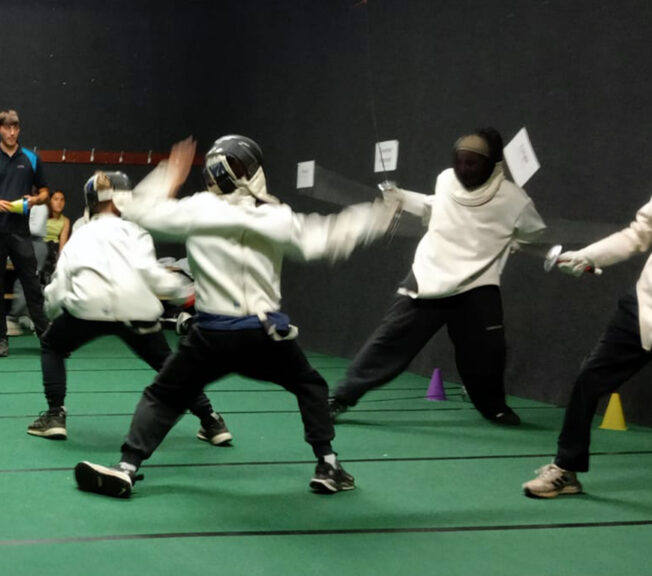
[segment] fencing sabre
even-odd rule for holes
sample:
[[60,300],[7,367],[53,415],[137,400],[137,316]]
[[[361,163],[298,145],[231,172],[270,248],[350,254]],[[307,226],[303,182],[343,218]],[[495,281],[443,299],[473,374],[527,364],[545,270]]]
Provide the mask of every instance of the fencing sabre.
[[[383,177],[383,181],[378,186],[382,193],[396,188],[396,182],[389,179],[384,158],[382,149],[380,145],[380,140],[377,116],[375,93],[375,84],[372,66],[371,45],[371,30],[368,3],[368,0],[361,0],[354,5],[354,7],[362,6],[364,12],[365,34],[365,53],[367,77],[372,124]],[[396,232],[403,210],[399,207],[394,216],[388,232],[389,238],[389,242],[391,242]]]
[[[558,244],[551,247],[546,254],[544,262],[544,269],[547,273],[553,268],[554,268],[559,261],[559,258],[562,252],[562,244]],[[604,271],[600,268],[590,265],[585,267],[585,272],[592,273],[596,275],[600,275]]]
[[[560,261],[559,259],[563,250],[562,244],[548,244],[542,243],[540,244],[518,244],[515,251],[522,252],[539,257],[543,256],[544,258],[543,267],[545,272],[550,272]],[[602,274],[602,269],[591,266],[587,266],[584,272],[592,273],[596,275]]]

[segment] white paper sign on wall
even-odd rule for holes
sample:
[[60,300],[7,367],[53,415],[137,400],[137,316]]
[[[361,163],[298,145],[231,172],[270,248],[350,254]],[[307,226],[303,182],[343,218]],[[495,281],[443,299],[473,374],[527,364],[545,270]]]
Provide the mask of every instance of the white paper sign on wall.
[[503,151],[505,160],[516,184],[521,187],[537,172],[540,166],[530,141],[526,128],[524,126],[505,147]]
[[314,186],[315,160],[309,161],[299,162],[297,165],[297,182],[296,187],[297,189],[306,188],[310,188]]
[[375,146],[375,157],[374,172],[386,172],[396,170],[397,167],[399,140],[391,140],[389,141],[377,142]]

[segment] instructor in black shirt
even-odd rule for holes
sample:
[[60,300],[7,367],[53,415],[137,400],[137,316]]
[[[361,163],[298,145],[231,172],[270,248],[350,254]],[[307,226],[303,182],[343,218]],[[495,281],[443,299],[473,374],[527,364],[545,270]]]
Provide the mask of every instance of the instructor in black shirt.
[[[50,197],[39,159],[35,153],[20,146],[18,140],[20,125],[18,114],[13,110],[2,110],[0,114],[0,294],[5,295],[5,276],[7,257],[11,259],[17,276],[23,285],[29,313],[34,323],[38,337],[44,332],[48,324],[43,308],[43,296],[37,274],[37,264],[29,232],[28,211],[34,205],[46,203]],[[8,342],[6,332],[6,314],[4,298],[0,298],[0,357],[8,357]],[[25,198],[25,210],[19,213],[12,211],[12,202]]]

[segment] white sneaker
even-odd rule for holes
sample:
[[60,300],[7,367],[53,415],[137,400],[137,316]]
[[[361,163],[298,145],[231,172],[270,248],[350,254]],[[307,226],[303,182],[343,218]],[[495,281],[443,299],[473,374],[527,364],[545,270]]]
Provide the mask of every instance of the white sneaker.
[[582,492],[582,485],[578,480],[575,472],[564,470],[553,463],[542,467],[535,471],[539,475],[534,479],[523,484],[522,487],[526,496],[541,498],[553,498],[562,494],[578,494]]
[[19,324],[19,323],[8,317],[6,318],[7,332],[6,332],[8,336],[19,336],[23,334],[23,330]]

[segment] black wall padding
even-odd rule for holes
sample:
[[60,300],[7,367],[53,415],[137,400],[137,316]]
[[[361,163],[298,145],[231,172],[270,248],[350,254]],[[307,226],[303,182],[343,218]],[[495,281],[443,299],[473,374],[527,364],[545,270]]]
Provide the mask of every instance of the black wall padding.
[[[375,140],[400,140],[399,168],[389,176],[408,189],[429,192],[437,174],[451,163],[451,145],[459,135],[484,124],[499,128],[507,141],[526,125],[542,168],[525,187],[550,225],[549,238],[575,248],[627,225],[652,192],[650,149],[652,90],[650,38],[652,4],[646,0],[611,2],[551,0],[408,0],[284,0],[180,1],[23,0],[3,3],[0,61],[4,73],[0,106],[18,108],[23,121],[22,143],[44,149],[165,150],[174,141],[194,133],[203,152],[218,135],[235,132],[251,136],[263,146],[271,191],[302,210],[333,211],[333,206],[295,191],[297,161],[315,160],[319,167],[372,191],[383,176],[373,172]],[[544,274],[537,259],[518,253],[510,259],[504,277],[504,295],[510,352],[507,385],[511,394],[563,404],[578,366],[599,335],[620,293],[632,286],[643,264],[642,257],[606,270],[603,276],[574,280],[558,273]],[[305,347],[352,357],[382,316],[400,279],[407,273],[421,229],[418,221],[404,221],[400,233],[336,266],[287,264],[284,276],[286,308],[299,323]],[[650,373],[644,372],[622,390],[627,420],[652,423]],[[446,335],[441,333],[415,360],[412,368],[429,375],[434,367],[441,367],[445,379],[455,379],[454,361]],[[58,166],[48,171],[51,184],[76,194],[89,174],[85,166]],[[194,171],[184,193],[202,186],[198,171]],[[70,216],[80,209],[81,195],[70,201]]]

